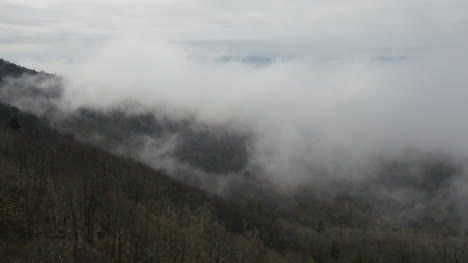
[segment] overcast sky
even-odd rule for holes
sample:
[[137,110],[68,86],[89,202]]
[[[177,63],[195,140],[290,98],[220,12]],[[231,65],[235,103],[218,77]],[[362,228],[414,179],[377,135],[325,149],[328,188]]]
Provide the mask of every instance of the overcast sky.
[[311,56],[325,58],[340,58],[360,55],[411,56],[422,50],[442,48],[449,48],[453,45],[465,45],[468,25],[466,13],[468,2],[463,0],[348,0],[344,1],[330,0],[111,0],[0,0],[0,49],[3,57],[16,61],[61,61],[72,63],[81,60],[109,41],[140,37],[169,41],[197,47],[202,54],[215,51],[229,53],[233,55],[261,55],[286,57],[297,56]]

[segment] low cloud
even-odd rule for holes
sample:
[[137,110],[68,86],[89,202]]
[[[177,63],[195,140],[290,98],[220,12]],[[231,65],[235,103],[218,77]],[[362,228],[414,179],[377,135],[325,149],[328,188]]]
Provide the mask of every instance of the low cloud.
[[100,109],[105,109],[126,101],[132,101],[175,119],[193,117],[202,122],[228,125],[255,135],[254,157],[256,162],[267,168],[267,173],[282,181],[294,181],[314,176],[311,167],[350,169],[347,165],[355,165],[382,154],[395,154],[413,148],[425,151],[440,151],[462,156],[468,155],[468,144],[464,143],[465,132],[468,128],[463,119],[463,114],[467,109],[464,99],[468,92],[464,87],[468,77],[462,72],[467,60],[457,49],[436,53],[421,53],[417,56],[397,55],[406,59],[390,63],[370,55],[357,58],[322,60],[313,59],[290,59],[272,58],[271,63],[260,67],[238,59],[227,63],[219,61],[219,57],[230,55],[217,52],[200,57],[193,55],[197,52],[187,46],[146,39],[135,39],[108,43],[85,62],[61,67],[65,77],[65,105],[71,109],[85,106]]

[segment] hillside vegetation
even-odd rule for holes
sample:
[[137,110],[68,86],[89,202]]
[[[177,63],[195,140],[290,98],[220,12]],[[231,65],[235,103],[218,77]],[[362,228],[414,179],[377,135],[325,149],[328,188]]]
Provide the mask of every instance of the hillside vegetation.
[[[368,201],[366,197],[378,196],[378,189],[415,189],[428,193],[422,200],[434,201],[431,197],[444,194],[438,187],[459,173],[450,162],[439,162],[426,158],[419,166],[405,162],[386,162],[376,181],[362,187],[360,196],[352,195],[349,185],[345,183],[332,185],[342,195],[326,195],[327,188],[321,192],[312,186],[305,185],[295,193],[282,193],[255,177],[231,186],[230,191],[224,198],[185,184],[164,172],[142,163],[131,154],[111,153],[108,147],[80,139],[86,130],[71,134],[56,130],[49,121],[6,104],[0,104],[0,262],[217,262],[354,262],[444,262],[465,262],[465,233],[458,231],[464,220],[451,214],[456,210],[449,205],[442,210],[436,203],[424,208],[424,220],[419,220],[414,224],[400,224],[390,218],[383,224],[381,218],[395,211],[406,209],[409,204],[389,203],[385,199]],[[224,163],[229,171],[241,168],[244,157],[234,157],[245,151],[234,142],[242,141],[244,137],[234,137],[224,145],[222,136],[215,137],[185,129],[188,150],[181,153],[192,162],[202,162],[209,171],[223,173]],[[211,158],[222,155],[218,152],[200,156],[196,149],[211,151],[211,147],[200,142],[208,141],[216,149],[231,149],[224,158],[233,162],[217,162]],[[139,127],[138,131],[155,126],[150,119],[117,117],[120,120],[136,120],[126,126]],[[116,124],[103,116],[104,121],[94,121],[88,127],[92,130],[106,121]],[[109,125],[104,125],[102,134],[116,134]],[[408,169],[414,172],[414,166],[421,172],[412,177],[406,177]],[[80,128],[80,120],[67,127]],[[163,130],[179,129],[172,126],[163,126]],[[120,137],[107,140],[118,142]],[[371,186],[385,187],[372,190]]]

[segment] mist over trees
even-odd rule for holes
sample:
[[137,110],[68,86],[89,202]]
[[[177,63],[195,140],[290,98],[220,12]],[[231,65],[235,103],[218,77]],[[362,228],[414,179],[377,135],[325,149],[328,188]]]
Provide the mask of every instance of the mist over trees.
[[468,1],[376,0],[246,0],[0,0],[0,263],[245,263],[468,263],[468,123],[464,114],[468,111],[468,51]]
[[[330,170],[310,169],[314,179],[292,188],[283,187],[269,177],[253,156],[255,135],[229,125],[202,123],[191,117],[172,119],[167,115],[136,107],[118,106],[112,109],[81,108],[63,111],[62,94],[63,83],[56,76],[36,72],[2,61],[2,77],[0,87],[1,110],[2,196],[0,204],[1,251],[12,262],[316,262],[463,262],[466,236],[466,206],[460,186],[466,183],[464,161],[444,153],[412,150],[397,156],[380,156],[365,170],[353,170],[348,177],[330,175]],[[353,176],[357,172],[364,172],[365,176]]]

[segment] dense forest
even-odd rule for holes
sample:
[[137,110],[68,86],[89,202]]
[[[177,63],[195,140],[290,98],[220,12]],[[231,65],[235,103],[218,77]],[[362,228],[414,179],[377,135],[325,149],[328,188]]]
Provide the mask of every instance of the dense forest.
[[[148,113],[129,114],[122,108],[100,110],[81,108],[65,116],[54,102],[61,97],[60,77],[27,69],[2,60],[0,66],[0,241],[0,262],[311,262],[444,262],[464,262],[467,237],[464,200],[457,200],[450,192],[452,183],[464,177],[463,165],[443,154],[413,152],[397,159],[381,159],[375,175],[359,182],[342,180],[305,184],[291,192],[279,189],[250,164],[250,134],[235,129],[194,122],[191,118],[174,120]],[[403,192],[415,196],[408,202],[382,193]],[[215,190],[218,180],[229,181],[222,192]],[[175,168],[162,164],[168,155],[174,160]],[[148,154],[147,146],[155,147],[154,154]],[[158,151],[169,146],[170,150]]]

